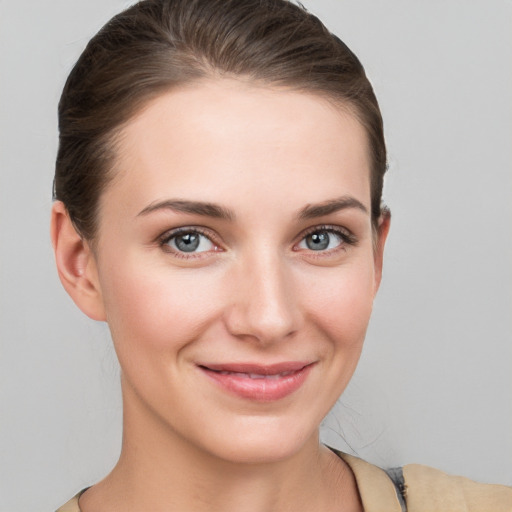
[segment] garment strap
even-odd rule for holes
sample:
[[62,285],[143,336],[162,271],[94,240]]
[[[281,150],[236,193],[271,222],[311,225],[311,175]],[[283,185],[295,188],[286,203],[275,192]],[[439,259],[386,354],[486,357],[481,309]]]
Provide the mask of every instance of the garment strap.
[[394,484],[399,502],[402,510],[402,512],[407,512],[407,505],[405,499],[406,491],[406,487],[404,478],[403,473],[403,467],[394,467],[396,468],[385,469],[385,471]]

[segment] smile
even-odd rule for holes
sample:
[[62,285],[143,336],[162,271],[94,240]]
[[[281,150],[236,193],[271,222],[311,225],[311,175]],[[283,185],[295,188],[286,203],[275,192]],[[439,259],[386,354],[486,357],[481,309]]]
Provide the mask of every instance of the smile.
[[228,371],[218,371],[222,375],[231,375],[242,378],[259,379],[267,379],[271,380],[274,379],[278,379],[295,373],[291,371],[272,375],[259,374],[253,373],[230,372]]
[[249,364],[225,364],[199,365],[198,368],[221,389],[244,399],[262,402],[269,402],[279,400],[297,391],[305,382],[314,363],[302,362],[287,362],[269,366]]

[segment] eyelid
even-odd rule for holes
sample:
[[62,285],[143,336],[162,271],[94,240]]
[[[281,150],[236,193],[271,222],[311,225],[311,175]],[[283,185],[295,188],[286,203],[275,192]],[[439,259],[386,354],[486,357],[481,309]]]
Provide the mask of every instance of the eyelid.
[[[326,231],[340,236],[343,242],[339,247],[324,251],[317,251],[315,256],[320,256],[323,254],[327,255],[337,251],[338,250],[346,248],[347,245],[350,246],[356,245],[358,241],[357,237],[348,229],[343,226],[323,224],[321,225],[316,225],[308,228],[300,233],[294,245],[293,250],[298,251],[296,252],[303,250],[297,248],[297,245],[305,239],[309,235],[321,231]],[[311,253],[315,251],[307,251]]]
[[[346,250],[347,246],[352,246],[357,245],[358,241],[357,237],[348,228],[337,225],[322,224],[309,227],[301,232],[298,236],[293,246],[292,250],[299,252],[307,252],[311,253],[315,252],[314,257],[320,257],[329,255],[341,250]],[[167,246],[166,251],[178,257],[185,258],[193,258],[204,257],[214,252],[222,252],[225,250],[222,245],[217,234],[208,228],[202,226],[193,225],[189,226],[182,226],[170,229],[158,236],[156,241],[160,247],[164,248],[169,241],[174,237],[186,233],[197,233],[209,239],[215,248],[211,251],[184,253],[180,251],[176,251]],[[325,231],[336,234],[342,239],[342,243],[338,247],[324,251],[309,251],[297,248],[298,244],[303,241],[306,236],[319,231]]]
[[[219,252],[224,250],[221,246],[218,235],[217,235],[209,229],[199,226],[191,225],[193,226],[183,226],[171,229],[166,231],[157,237],[158,245],[163,248],[166,246],[168,247],[167,252],[187,258],[202,257],[213,252]],[[184,253],[171,249],[167,244],[171,239],[181,234],[185,234],[187,233],[196,233],[207,238],[214,246],[216,248],[212,251],[205,251],[197,253],[192,252],[190,253]]]

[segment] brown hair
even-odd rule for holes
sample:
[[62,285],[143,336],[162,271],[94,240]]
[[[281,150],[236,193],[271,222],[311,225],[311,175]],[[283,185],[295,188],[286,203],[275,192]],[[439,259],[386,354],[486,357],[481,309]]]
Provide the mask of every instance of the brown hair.
[[68,77],[59,104],[59,122],[60,138],[54,183],[54,198],[63,201],[76,228],[83,237],[92,240],[96,231],[98,202],[102,192],[112,177],[115,160],[115,139],[124,124],[151,99],[172,88],[212,76],[241,77],[268,85],[289,87],[322,95],[350,109],[367,131],[371,161],[371,179],[372,219],[375,227],[382,212],[381,203],[383,177],[386,170],[386,152],[381,114],[375,95],[359,60],[342,41],[330,33],[319,20],[304,9],[286,0],[142,0],[113,18],[91,39]]

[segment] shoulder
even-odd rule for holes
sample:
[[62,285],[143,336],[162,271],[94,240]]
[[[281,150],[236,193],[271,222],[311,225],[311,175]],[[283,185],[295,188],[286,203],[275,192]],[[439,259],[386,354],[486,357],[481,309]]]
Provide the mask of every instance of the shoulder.
[[348,464],[354,473],[365,512],[400,512],[405,509],[409,512],[512,512],[512,486],[485,484],[475,482],[467,478],[449,475],[439,470],[430,467],[414,464],[404,466],[393,471],[385,471],[356,457],[337,452],[340,457]]
[[353,456],[334,450],[333,451],[345,461],[352,471],[355,477],[362,504],[365,512],[402,512],[403,509],[401,496],[394,482],[384,470],[357,457]]
[[467,512],[512,512],[512,487],[502,485],[484,484],[475,482],[467,478],[449,475],[434,468],[415,464],[411,464],[403,467],[403,473],[406,489],[406,499],[409,512],[422,511],[444,510]]
[[56,510],[56,512],[81,512],[80,510],[79,503],[79,499],[80,497],[86,489],[84,489],[63,505]]

